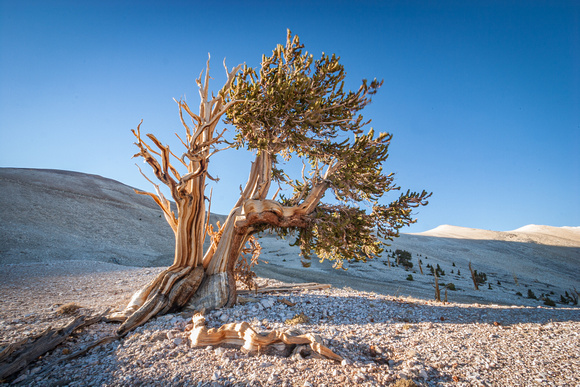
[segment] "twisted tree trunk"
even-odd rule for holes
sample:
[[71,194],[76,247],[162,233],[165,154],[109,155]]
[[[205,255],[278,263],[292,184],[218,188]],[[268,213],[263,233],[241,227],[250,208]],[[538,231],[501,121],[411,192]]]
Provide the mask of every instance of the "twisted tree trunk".
[[[177,202],[178,220],[175,230],[175,254],[173,264],[158,275],[155,279],[142,289],[135,293],[128,305],[123,312],[113,314],[111,318],[124,322],[118,330],[118,334],[123,334],[140,325],[156,315],[166,313],[171,310],[183,307],[197,290],[203,280],[205,273],[202,263],[203,245],[205,234],[205,212],[203,190],[197,195],[185,196],[181,201]],[[201,177],[189,182],[193,193],[205,182]]]
[[[140,152],[136,156],[142,157],[151,168],[157,179],[169,188],[177,206],[177,218],[172,211],[170,203],[161,193],[158,186],[146,177],[155,187],[157,194],[138,192],[152,197],[164,212],[165,217],[175,234],[175,254],[173,264],[161,273],[150,283],[135,294],[124,311],[114,314],[110,317],[123,322],[117,333],[121,335],[142,324],[152,317],[186,305],[195,310],[219,308],[233,305],[236,301],[236,285],[233,271],[237,260],[249,238],[259,229],[266,227],[306,227],[309,221],[308,217],[320,201],[329,185],[327,176],[339,167],[339,162],[331,162],[327,167],[325,175],[319,179],[315,178],[307,197],[297,199],[298,204],[287,207],[267,198],[271,185],[274,155],[284,148],[284,143],[273,142],[267,149],[258,150],[245,187],[223,226],[213,235],[211,247],[203,254],[203,243],[210,230],[205,217],[205,177],[212,179],[207,170],[210,157],[219,150],[215,146],[223,142],[222,134],[216,134],[215,130],[220,118],[231,106],[244,101],[236,100],[226,102],[225,97],[240,66],[229,71],[226,66],[228,80],[215,98],[208,95],[209,65],[208,61],[204,82],[201,75],[197,81],[201,99],[199,114],[194,114],[185,102],[178,102],[181,121],[186,131],[185,140],[178,136],[187,150],[180,158],[151,134],[146,135],[156,148],[152,147],[141,137],[140,124],[134,132]],[[187,172],[182,176],[170,162],[177,161],[187,168]],[[183,110],[189,115],[195,125],[191,129],[184,121]]]
[[[157,194],[136,191],[151,196],[164,212],[165,217],[175,234],[175,254],[173,264],[161,273],[150,283],[134,295],[124,311],[110,315],[112,319],[124,321],[117,333],[121,335],[142,324],[155,315],[183,307],[196,292],[205,277],[207,265],[203,265],[204,260],[203,245],[209,226],[206,220],[205,198],[206,177],[212,179],[207,170],[209,159],[216,151],[214,146],[222,142],[221,137],[223,133],[216,135],[215,130],[220,118],[231,105],[242,101],[231,101],[226,103],[225,97],[241,65],[230,70],[224,65],[227,75],[227,81],[216,97],[209,97],[209,61],[208,59],[204,80],[201,74],[197,82],[201,99],[199,114],[193,114],[186,102],[178,101],[180,119],[186,131],[185,140],[178,136],[187,151],[179,158],[167,146],[162,144],[154,135],[147,134],[148,139],[156,146],[151,146],[141,137],[140,124],[133,133],[137,139],[136,144],[140,151],[136,156],[142,157],[151,168],[157,179],[169,188],[177,208],[177,217],[172,211],[170,202],[163,195],[157,185],[144,175],[154,186]],[[172,164],[172,160],[180,163],[188,169],[182,176]],[[184,110],[193,121],[193,128],[187,125],[183,116]],[[216,250],[210,249],[208,259],[208,263]]]

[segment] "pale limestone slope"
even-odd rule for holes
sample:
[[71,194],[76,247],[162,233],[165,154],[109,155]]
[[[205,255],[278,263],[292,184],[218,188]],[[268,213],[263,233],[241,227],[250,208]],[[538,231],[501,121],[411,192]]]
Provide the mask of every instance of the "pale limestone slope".
[[[578,238],[578,227],[558,228],[543,226],[528,226],[509,232],[488,231],[451,226],[441,226],[433,230],[419,234],[403,234],[392,243],[391,250],[402,249],[412,252],[414,265],[411,271],[387,266],[386,254],[367,263],[347,263],[348,271],[334,270],[329,262],[320,263],[314,258],[310,269],[301,266],[298,248],[271,236],[261,237],[263,263],[256,267],[258,275],[289,282],[323,282],[386,294],[410,295],[423,298],[433,298],[433,277],[419,272],[418,260],[422,259],[425,273],[427,264],[440,265],[447,273],[442,281],[455,283],[460,290],[449,294],[451,301],[539,305],[538,302],[515,296],[516,291],[524,294],[531,288],[537,295],[554,292],[553,299],[575,287],[580,289],[580,246]],[[98,176],[65,171],[0,168],[0,264],[13,263],[51,262],[67,260],[101,261],[133,266],[169,266],[172,260],[174,242],[172,231],[161,216],[161,212],[150,198],[135,194],[131,188],[118,182]],[[468,268],[469,261],[477,271],[487,273],[492,289],[473,290]],[[212,215],[213,221],[219,218],[223,221],[224,216]],[[513,274],[519,279],[519,286],[514,283]],[[405,280],[410,273],[415,281]]]
[[132,266],[169,266],[173,260],[174,240],[172,230],[162,216],[162,212],[150,197],[136,194],[132,188],[116,181],[99,176],[67,171],[34,169],[0,168],[0,263],[39,262],[58,260],[94,260]]

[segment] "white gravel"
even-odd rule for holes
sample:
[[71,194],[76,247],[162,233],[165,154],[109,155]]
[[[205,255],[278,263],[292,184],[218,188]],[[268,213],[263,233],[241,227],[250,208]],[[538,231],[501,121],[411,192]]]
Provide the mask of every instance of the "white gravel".
[[[217,327],[225,323],[247,321],[259,331],[295,328],[320,335],[331,349],[347,359],[341,364],[325,360],[292,358],[263,354],[245,353],[236,348],[190,348],[186,328],[192,314],[171,314],[152,320],[120,340],[93,349],[84,356],[52,368],[46,367],[84,345],[115,330],[116,324],[96,324],[78,333],[20,374],[17,380],[27,386],[132,386],[136,385],[245,386],[309,386],[388,385],[402,378],[412,379],[417,385],[475,385],[522,386],[539,385],[572,386],[580,384],[580,309],[576,307],[536,307],[441,303],[412,298],[401,298],[369,292],[332,288],[325,290],[308,290],[289,293],[255,295],[256,301],[206,314],[208,325]],[[63,262],[0,266],[0,347],[51,326],[60,326],[73,317],[56,313],[59,304],[75,302],[83,307],[78,313],[97,313],[108,307],[122,307],[134,291],[152,278],[162,268],[131,268],[99,262],[69,261]],[[284,321],[302,312],[310,318],[310,323],[290,327]],[[282,297],[297,304],[292,307],[278,301]],[[262,285],[280,283],[262,278]]]

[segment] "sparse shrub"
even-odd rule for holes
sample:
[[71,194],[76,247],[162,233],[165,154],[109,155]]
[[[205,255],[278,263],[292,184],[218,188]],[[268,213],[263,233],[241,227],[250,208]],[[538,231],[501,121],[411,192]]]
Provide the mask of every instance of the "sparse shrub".
[[556,306],[555,302],[548,297],[546,296],[544,301],[544,305],[551,306],[551,307],[555,307]]
[[395,387],[417,387],[417,385],[414,381],[407,379],[399,379],[392,385]]
[[487,277],[486,273],[478,273],[477,270],[474,270],[476,279],[478,282],[478,284],[483,284],[487,282]]
[[285,324],[290,325],[294,325],[308,323],[310,320],[308,316],[306,316],[302,311],[300,314],[296,314],[292,319],[287,319],[285,322]]
[[532,299],[537,299],[537,298],[534,293],[531,289],[528,289],[528,294],[527,298]]
[[412,275],[410,274],[409,274],[406,279],[406,280],[411,281],[413,281],[414,280]]
[[567,297],[569,297],[573,305],[577,305],[578,303],[580,294],[579,293],[576,289],[577,288],[575,288],[570,291],[571,295]]
[[75,314],[77,310],[81,308],[82,307],[75,303],[67,303],[57,308],[56,313],[62,315],[70,315]]
[[445,274],[444,270],[442,270],[442,269],[439,265],[438,263],[437,266],[435,270],[437,272],[438,276],[444,276]]
[[523,297],[523,294],[522,293],[518,291],[517,293],[516,291],[516,295],[522,297]]

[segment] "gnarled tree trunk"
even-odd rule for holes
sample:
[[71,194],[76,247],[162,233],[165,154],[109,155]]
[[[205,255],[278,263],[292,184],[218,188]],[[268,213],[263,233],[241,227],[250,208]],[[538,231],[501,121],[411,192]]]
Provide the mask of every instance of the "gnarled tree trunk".
[[[240,101],[225,102],[225,96],[240,66],[229,71],[226,67],[228,77],[226,83],[216,97],[209,98],[208,90],[209,74],[209,59],[203,83],[201,74],[197,81],[201,97],[200,114],[193,114],[186,102],[178,102],[181,121],[186,131],[185,141],[178,136],[187,149],[182,157],[178,157],[151,134],[146,135],[156,148],[149,146],[141,136],[140,125],[133,132],[137,140],[136,144],[141,151],[134,156],[143,157],[144,161],[149,164],[158,180],[168,186],[177,207],[177,218],[172,211],[170,202],[163,196],[158,186],[146,177],[155,187],[157,194],[142,192],[137,192],[151,196],[162,209],[165,217],[175,234],[175,254],[173,264],[142,289],[135,293],[124,311],[110,315],[111,319],[124,321],[117,334],[123,334],[142,324],[155,315],[183,307],[196,292],[206,276],[206,269],[209,264],[204,265],[203,243],[208,232],[205,204],[205,185],[206,177],[212,178],[207,171],[208,160],[215,151],[214,146],[220,143],[221,134],[216,135],[215,130],[220,118],[231,105]],[[187,173],[181,175],[171,163],[171,158],[187,168]],[[204,284],[205,288],[213,282],[216,274],[227,272],[223,270],[213,270]],[[193,120],[193,129],[186,124],[183,117],[184,110]],[[208,264],[219,248],[219,243],[216,250],[208,251]],[[219,287],[229,299],[231,292],[221,285]],[[227,275],[219,275],[226,278],[228,284],[233,281]],[[214,303],[209,307],[221,307],[220,303]],[[232,290],[235,295],[235,282]]]
[[[112,318],[119,320],[125,320],[118,333],[122,334],[145,322],[153,316],[166,313],[171,310],[183,307],[199,287],[205,275],[205,271],[202,265],[203,243],[205,236],[205,212],[203,191],[199,194],[187,196],[177,203],[178,219],[175,230],[175,254],[173,264],[161,273],[145,287],[135,294],[123,312],[114,314]],[[197,178],[189,181],[191,192],[198,192],[199,185],[203,183],[203,178]]]

